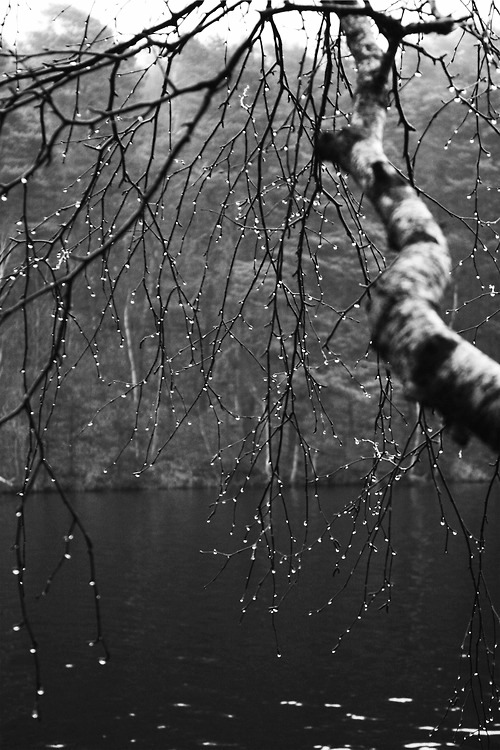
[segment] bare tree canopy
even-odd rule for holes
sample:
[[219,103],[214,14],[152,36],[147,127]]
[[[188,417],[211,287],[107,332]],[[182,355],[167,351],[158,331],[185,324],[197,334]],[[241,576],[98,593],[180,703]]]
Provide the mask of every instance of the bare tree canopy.
[[[448,531],[448,502],[480,571],[470,565],[476,594],[493,606],[481,569],[484,535],[472,536],[454,504],[452,480],[488,480],[484,509],[497,480],[500,431],[498,167],[500,55],[497,6],[465,3],[445,17],[432,2],[399,2],[380,9],[359,0],[305,4],[232,0],[167,3],[153,25],[123,34],[113,20],[66,5],[45,10],[46,23],[28,33],[13,32],[22,1],[3,11],[0,83],[0,194],[2,241],[0,253],[0,371],[3,397],[0,409],[0,487],[20,493],[15,559],[24,623],[30,623],[23,587],[27,500],[33,490],[56,488],[71,517],[60,565],[77,530],[88,544],[98,626],[96,642],[104,644],[91,542],[67,495],[74,488],[213,486],[213,514],[224,504],[234,504],[231,552],[220,552],[224,567],[235,555],[249,558],[248,591],[267,590],[272,617],[295,582],[308,551],[324,539],[351,575],[364,554],[369,563],[377,543],[386,555],[382,578],[360,605],[360,614],[374,601],[390,601],[392,488],[401,479],[431,482]],[[329,518],[320,507],[319,484],[353,482],[355,500]],[[252,524],[240,527],[237,502],[250,482],[262,488]],[[303,528],[292,530],[287,510],[287,484],[304,487]],[[309,537],[308,522],[313,505],[325,520],[320,540]],[[342,546],[335,537],[336,524],[348,517],[351,532]],[[267,571],[258,581],[251,578],[256,555],[264,556]],[[477,643],[471,626],[466,647],[472,655]],[[362,530],[362,547],[353,548],[353,534]],[[275,530],[286,530],[284,548]]]
[[[171,442],[186,440],[193,417],[200,442],[199,482],[228,484],[237,464],[255,477],[326,479],[356,458],[335,424],[351,420],[348,431],[365,439],[377,414],[363,403],[380,371],[361,332],[362,312],[351,315],[366,299],[374,346],[404,381],[397,394],[439,410],[461,441],[470,430],[496,449],[498,445],[498,367],[476,350],[476,337],[486,338],[487,355],[495,348],[495,307],[482,312],[495,296],[496,234],[490,175],[496,134],[496,57],[494,13],[487,25],[477,13],[442,18],[434,8],[381,13],[355,3],[269,7],[259,12],[241,2],[207,9],[196,1],[159,19],[155,26],[120,40],[97,20],[71,9],[51,10],[51,29],[5,41],[2,66],[3,222],[2,336],[17,342],[3,368],[22,377],[11,379],[2,417],[5,440],[16,443],[17,462],[3,479],[17,487],[56,481],[54,465],[64,465],[58,476],[86,474],[86,486],[100,485],[126,453],[132,457],[134,475],[142,475],[160,462],[170,463],[169,484],[180,468]],[[472,348],[443,324],[437,311],[458,268],[467,267],[469,288],[449,316],[473,332]],[[107,439],[112,411],[123,424],[117,453],[99,450],[92,468],[78,469],[80,446]],[[353,174],[364,193],[352,194],[343,174],[321,175],[317,154]],[[362,219],[362,194],[372,201],[386,226],[387,240],[373,218]],[[467,135],[472,183],[455,175]],[[392,442],[397,465],[403,465],[409,431],[404,428]],[[321,277],[339,274],[340,267],[350,265],[340,296]],[[429,168],[447,148],[441,194]],[[428,81],[425,114],[415,107],[423,70]],[[381,138],[389,104],[400,122],[390,117],[387,156]],[[334,404],[332,385],[351,400],[350,413]],[[416,425],[411,450],[427,451]],[[64,393],[78,409],[69,425]],[[27,427],[31,435],[27,462],[21,460]],[[394,249],[401,252],[388,273],[382,273]],[[366,428],[351,411],[371,412]],[[472,214],[453,205],[471,199]],[[293,45],[283,44],[293,18]],[[69,439],[56,451],[62,426]],[[357,86],[351,114],[351,85]],[[304,410],[304,395],[313,408]]]

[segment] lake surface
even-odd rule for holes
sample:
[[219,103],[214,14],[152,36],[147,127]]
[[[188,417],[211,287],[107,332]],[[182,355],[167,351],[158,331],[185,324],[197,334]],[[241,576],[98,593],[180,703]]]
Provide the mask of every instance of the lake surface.
[[[207,747],[252,750],[325,750],[341,748],[388,750],[433,747],[482,747],[479,738],[469,736],[477,721],[470,699],[460,723],[460,705],[445,713],[459,674],[468,678],[460,648],[470,617],[475,593],[464,534],[447,534],[433,487],[399,487],[392,500],[391,537],[397,555],[392,558],[392,601],[388,611],[375,605],[356,623],[364,582],[364,566],[333,604],[323,608],[343,579],[334,574],[336,555],[326,537],[307,554],[299,580],[274,617],[281,656],[277,656],[276,640],[269,611],[268,580],[240,624],[241,598],[249,599],[265,570],[265,561],[257,560],[248,592],[244,591],[250,563],[247,553],[235,557],[215,582],[206,587],[226,558],[199,552],[216,548],[229,552],[243,545],[230,531],[233,507],[225,507],[209,525],[206,521],[213,497],[211,492],[188,490],[165,493],[114,493],[76,495],[73,500],[94,544],[104,632],[112,657],[104,667],[99,661],[103,654],[100,645],[88,648],[95,634],[93,587],[89,585],[88,553],[77,531],[67,559],[46,596],[36,598],[62,555],[70,518],[56,495],[32,495],[26,506],[27,544],[26,603],[38,646],[44,695],[40,699],[41,722],[30,718],[34,702],[33,658],[26,629],[12,629],[20,620],[12,546],[15,536],[17,498],[0,496],[1,702],[2,750],[33,750],[37,748],[184,750]],[[500,605],[500,518],[497,489],[489,500],[485,572],[493,599]],[[480,529],[486,488],[480,485],[454,487],[454,499],[475,533]],[[321,491],[322,512],[331,514],[356,497],[356,487],[334,487]],[[294,489],[288,502],[291,524],[303,525],[304,495]],[[251,523],[259,494],[252,490],[244,493],[238,502]],[[322,533],[322,519],[311,502],[308,533],[311,540]],[[385,550],[379,549],[380,562],[373,562],[369,585],[378,586],[383,578]],[[499,716],[492,714],[490,747],[500,747]],[[446,501],[449,521],[458,527],[451,502]],[[335,653],[331,653],[345,628],[351,628]],[[491,625],[487,606],[483,611],[485,629]],[[491,692],[485,675],[485,697]]]

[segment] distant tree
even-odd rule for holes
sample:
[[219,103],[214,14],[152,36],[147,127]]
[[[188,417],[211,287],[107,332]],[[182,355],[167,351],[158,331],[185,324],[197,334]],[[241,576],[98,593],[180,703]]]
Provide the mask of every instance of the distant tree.
[[[363,535],[363,549],[385,548],[387,561],[378,594],[366,594],[362,609],[389,595],[391,542],[388,522],[394,481],[426,478],[453,505],[452,478],[486,478],[490,482],[484,506],[498,477],[500,438],[500,366],[495,360],[498,344],[498,127],[500,53],[496,7],[461,9],[459,15],[442,17],[434,3],[394,3],[387,12],[375,11],[367,1],[341,0],[319,4],[272,3],[259,10],[242,0],[207,4],[196,0],[166,14],[155,25],[123,39],[76,9],[52,8],[46,32],[3,42],[0,83],[0,184],[2,249],[0,256],[0,370],[4,384],[0,415],[0,448],[7,457],[0,481],[19,492],[17,571],[23,614],[29,622],[23,590],[25,500],[33,489],[54,486],[71,512],[73,529],[88,537],[66,494],[69,484],[87,487],[201,484],[217,487],[214,510],[254,481],[263,486],[253,528],[241,531],[245,543],[223,559],[242,554],[265,558],[272,616],[297,576],[308,547],[308,514],[321,482],[349,481],[359,484],[358,500],[341,511]],[[304,485],[304,537],[287,528],[287,486],[291,482]],[[460,523],[470,552],[479,559],[473,619],[482,615],[476,601],[490,602],[480,563],[485,544]],[[325,533],[348,572],[359,564],[350,536],[345,548],[336,547],[335,518],[325,518]],[[478,665],[478,643],[491,664],[495,648],[471,625],[464,647]],[[277,517],[288,531],[287,552],[282,554],[274,532]],[[287,560],[285,581],[276,572],[277,557]],[[487,454],[476,440],[464,449],[471,432],[490,447]],[[488,708],[477,719],[486,726]]]

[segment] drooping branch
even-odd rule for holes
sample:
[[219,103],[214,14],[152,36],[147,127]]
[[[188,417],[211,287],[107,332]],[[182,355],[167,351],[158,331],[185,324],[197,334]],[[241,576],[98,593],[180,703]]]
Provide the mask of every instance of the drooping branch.
[[320,133],[316,151],[322,160],[333,162],[352,176],[373,204],[386,227],[389,244],[399,255],[376,282],[372,290],[369,314],[373,346],[387,360],[402,379],[409,396],[423,404],[437,409],[455,430],[455,437],[471,431],[496,451],[500,450],[500,366],[447,327],[438,313],[451,274],[451,263],[447,243],[437,223],[423,201],[389,162],[383,148],[383,137],[389,88],[389,73],[396,45],[390,37],[387,53],[382,51],[374,35],[371,21],[365,17],[347,15],[341,19],[341,26],[358,70],[358,77],[350,126],[339,131]]

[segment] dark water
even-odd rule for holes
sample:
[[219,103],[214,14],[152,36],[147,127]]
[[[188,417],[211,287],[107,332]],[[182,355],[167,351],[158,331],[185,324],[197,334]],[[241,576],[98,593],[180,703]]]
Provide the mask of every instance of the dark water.
[[[335,589],[333,546],[326,543],[316,545],[299,580],[275,618],[282,657],[278,655],[266,599],[256,603],[239,625],[240,603],[249,566],[248,557],[238,556],[213,585],[204,588],[221,564],[219,556],[199,554],[201,549],[235,550],[238,541],[227,535],[228,515],[206,525],[210,494],[197,491],[176,491],[165,494],[91,494],[75,497],[75,504],[94,542],[105,634],[113,657],[106,666],[99,665],[100,647],[88,648],[95,633],[93,591],[89,584],[88,553],[76,534],[71,557],[55,579],[48,596],[35,599],[62,552],[69,519],[56,496],[33,495],[27,508],[28,567],[26,589],[31,620],[38,641],[44,691],[41,701],[42,721],[33,721],[33,670],[26,631],[12,630],[19,617],[11,544],[14,538],[16,499],[0,497],[2,697],[2,750],[42,748],[184,750],[215,747],[248,750],[326,750],[341,748],[389,750],[405,748],[446,747],[462,744],[469,732],[453,733],[461,713],[452,709],[432,736],[429,729],[440,724],[464,661],[459,650],[470,615],[474,592],[463,535],[450,536],[448,554],[444,553],[446,537],[433,489],[399,489],[394,498],[391,535],[398,554],[394,557],[392,602],[389,612],[372,607],[332,655],[339,634],[357,616],[363,575],[353,581],[340,598],[316,616],[307,613],[325,603]],[[493,595],[499,602],[500,524],[497,492],[490,501],[486,570]],[[455,489],[456,500],[474,530],[479,528],[486,488],[472,485]],[[330,512],[356,496],[356,488],[333,488],[323,492],[324,507]],[[292,520],[302,512],[303,496],[295,491],[289,505]],[[252,515],[256,497],[247,492],[241,499],[243,512]],[[500,727],[493,717],[490,747],[500,747]],[[474,713],[469,705],[462,719],[463,728],[474,728]],[[373,585],[378,585],[384,560],[374,564]],[[479,739],[469,738],[465,746],[480,747]],[[318,524],[311,509],[311,528]]]

